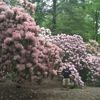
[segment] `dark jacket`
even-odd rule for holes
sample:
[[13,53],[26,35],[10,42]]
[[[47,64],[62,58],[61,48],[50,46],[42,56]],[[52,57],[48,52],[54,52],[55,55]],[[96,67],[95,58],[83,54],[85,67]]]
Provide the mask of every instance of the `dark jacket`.
[[65,78],[69,78],[71,73],[71,71],[67,69],[63,69],[62,73],[64,77]]

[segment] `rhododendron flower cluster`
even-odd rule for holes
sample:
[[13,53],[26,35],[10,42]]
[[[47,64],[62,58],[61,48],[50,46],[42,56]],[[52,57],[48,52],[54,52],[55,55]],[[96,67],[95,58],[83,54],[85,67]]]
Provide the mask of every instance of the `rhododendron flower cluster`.
[[57,68],[56,64],[60,64],[61,60],[61,59],[59,56],[62,51],[59,47],[52,43],[48,41],[44,41],[42,40],[38,37],[38,33],[40,33],[41,29],[37,26],[33,18],[27,13],[25,13],[23,8],[19,7],[14,7],[6,5],[5,3],[1,1],[0,4],[0,44],[0,76],[2,77],[7,74],[13,72],[14,74],[14,80],[18,82],[20,81],[22,82],[26,80],[31,81],[36,80],[40,80],[47,75],[56,74],[55,71]]
[[49,40],[51,35],[51,33],[50,29],[45,29],[43,26],[41,29],[41,33],[39,35],[42,39]]
[[45,40],[46,41],[51,41],[51,38],[50,38],[52,35],[52,33],[50,29],[46,29],[43,27],[41,27],[41,33],[40,31],[39,36],[40,38]]
[[88,52],[94,56],[97,56],[100,52],[100,48],[98,42],[97,42],[94,40],[88,40],[90,41],[86,44],[87,52]]
[[28,13],[30,13],[32,16],[35,12],[34,9],[36,8],[36,4],[32,4],[31,2],[28,2],[28,0],[18,0],[19,5],[23,7],[23,9],[24,7],[26,11],[27,9]]

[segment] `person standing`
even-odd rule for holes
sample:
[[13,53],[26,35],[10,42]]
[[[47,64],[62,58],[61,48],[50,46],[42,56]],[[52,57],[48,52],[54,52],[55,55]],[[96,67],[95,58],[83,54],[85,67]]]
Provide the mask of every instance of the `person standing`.
[[62,72],[63,77],[62,84],[64,89],[66,86],[67,90],[68,90],[70,86],[70,80],[71,70],[70,72],[69,67],[66,67],[66,68],[62,70]]

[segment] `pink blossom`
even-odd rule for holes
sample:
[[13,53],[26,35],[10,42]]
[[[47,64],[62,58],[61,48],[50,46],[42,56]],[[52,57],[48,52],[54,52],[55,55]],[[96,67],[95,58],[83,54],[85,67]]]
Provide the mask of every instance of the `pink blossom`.
[[19,24],[17,24],[17,29],[21,30],[20,29],[22,30],[24,27],[23,25]]
[[46,44],[48,47],[52,47],[52,43],[51,42],[47,42]]
[[27,31],[26,36],[25,38],[33,41],[36,41],[36,39],[33,33],[29,32],[28,33]]
[[13,59],[16,60],[20,60],[21,59],[20,55],[15,55]]
[[27,63],[26,66],[27,67],[29,68],[32,67],[32,63]]
[[20,63],[25,63],[26,61],[25,57],[24,59],[23,57],[21,60],[20,58]]
[[0,15],[0,21],[3,20],[5,20],[6,16],[5,18],[5,15]]
[[23,45],[17,42],[15,42],[15,47],[18,49],[22,49],[23,51]]
[[4,40],[5,45],[6,44],[10,43],[14,40],[12,38],[8,37]]
[[16,68],[19,72],[24,70],[25,69],[25,65],[23,64],[18,64],[17,63]]
[[26,53],[26,50],[24,49],[21,50],[21,54],[23,57]]
[[37,66],[39,66],[41,70],[42,69],[44,72],[46,70],[46,66],[42,65],[41,63],[37,63]]
[[13,36],[12,36],[14,40],[20,40],[21,39],[21,35],[18,31],[14,31],[16,32],[13,32]]
[[10,65],[11,64],[11,60],[6,60],[5,63],[6,65]]
[[8,32],[9,35],[10,34],[12,34],[13,30],[13,28],[9,28],[8,30],[7,28],[7,31],[6,36]]
[[24,18],[22,13],[21,12],[17,12],[16,19],[18,21],[22,20]]

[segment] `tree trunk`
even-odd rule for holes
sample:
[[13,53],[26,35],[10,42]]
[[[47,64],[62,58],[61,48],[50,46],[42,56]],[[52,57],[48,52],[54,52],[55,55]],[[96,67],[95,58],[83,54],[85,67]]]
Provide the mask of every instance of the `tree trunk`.
[[98,41],[98,10],[96,10],[95,13],[95,40]]
[[53,0],[53,16],[52,23],[52,27],[53,33],[55,31],[56,27],[56,6],[57,0]]

